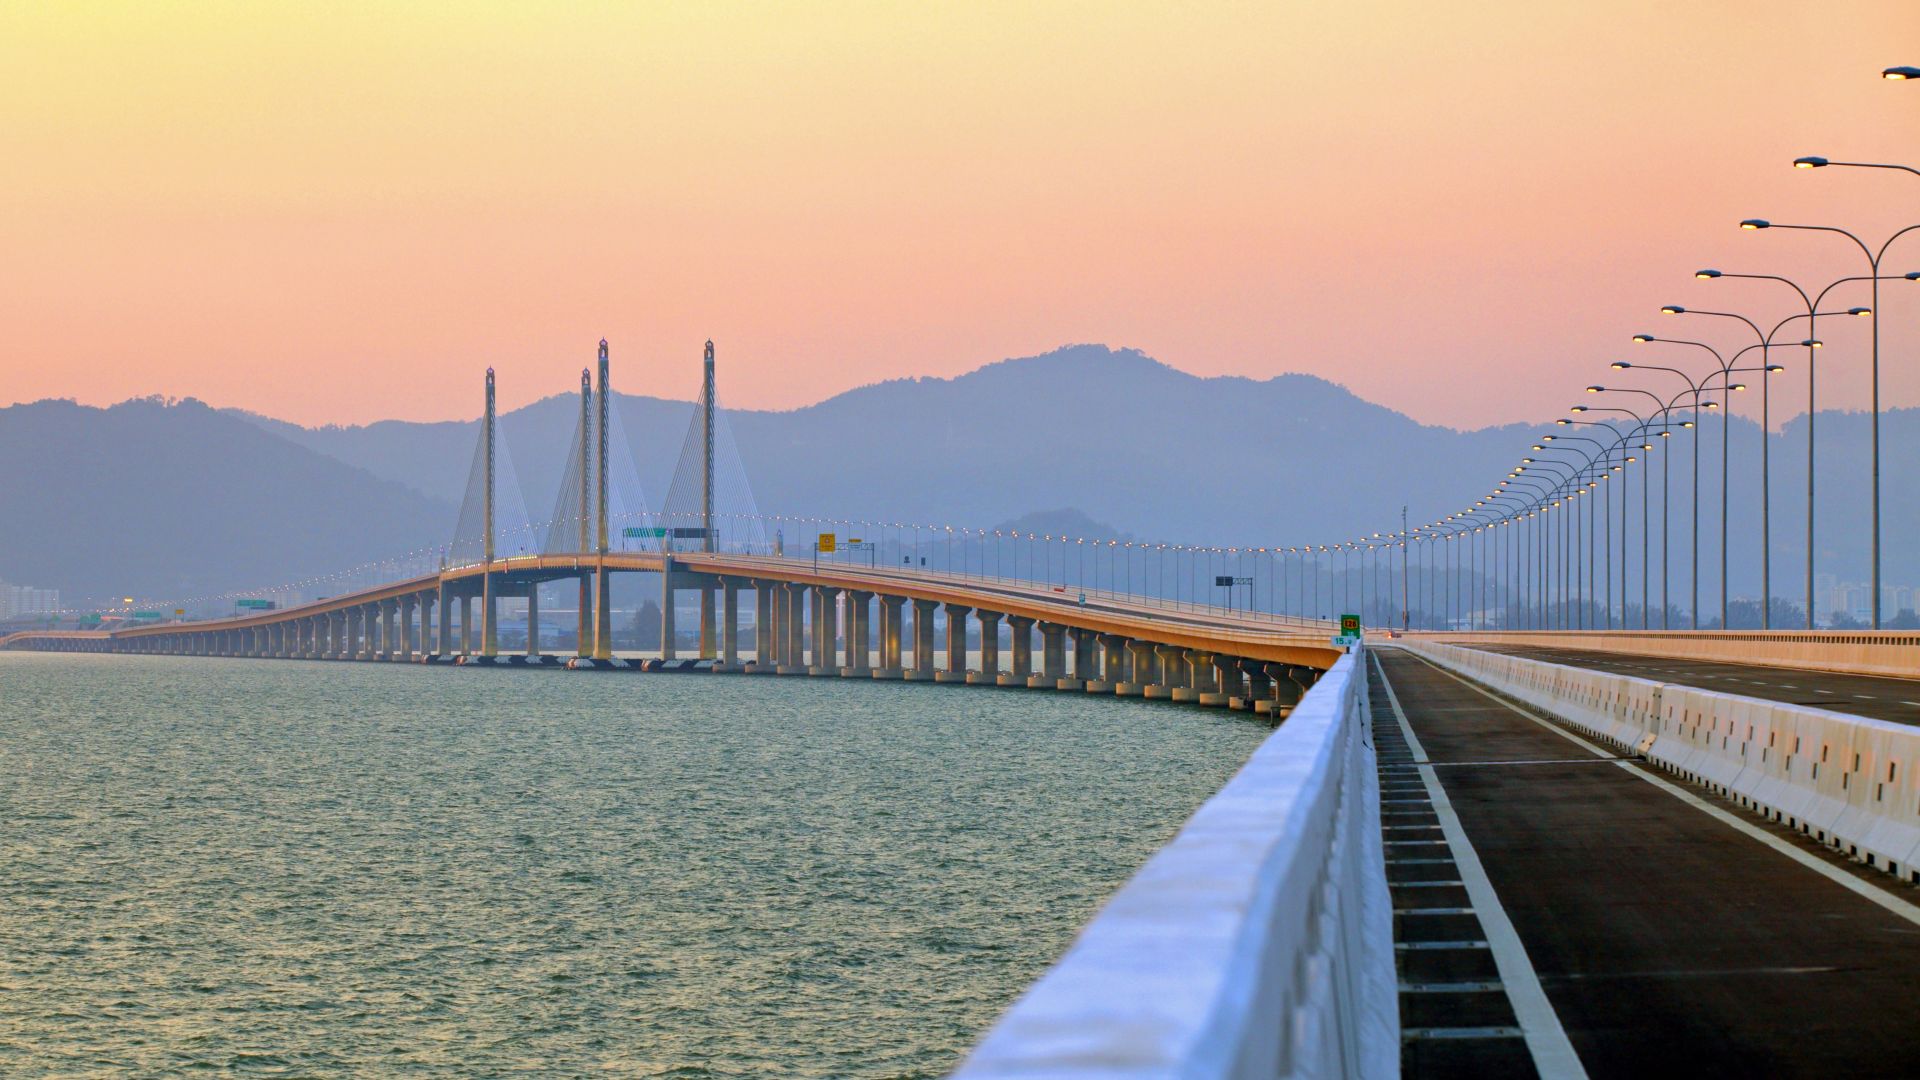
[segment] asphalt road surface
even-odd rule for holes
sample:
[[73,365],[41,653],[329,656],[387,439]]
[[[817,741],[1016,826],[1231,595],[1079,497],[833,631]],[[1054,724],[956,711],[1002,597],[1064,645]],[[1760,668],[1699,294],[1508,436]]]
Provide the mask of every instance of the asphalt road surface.
[[1846,861],[1793,833],[1506,704],[1409,653],[1377,650],[1370,681],[1401,986],[1403,1065],[1407,1076],[1768,1076],[1849,1077],[1914,1075],[1913,1032],[1920,1029],[1920,891]]
[[1637,656],[1560,648],[1490,644],[1469,646],[1516,656],[1768,700],[1812,706],[1911,725],[1920,725],[1920,679],[1903,679],[1751,665]]

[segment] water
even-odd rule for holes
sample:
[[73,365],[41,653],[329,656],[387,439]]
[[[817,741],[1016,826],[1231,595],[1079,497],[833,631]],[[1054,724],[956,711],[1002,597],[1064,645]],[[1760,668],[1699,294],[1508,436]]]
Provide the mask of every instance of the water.
[[182,1074],[222,1069],[260,1075],[935,1077],[950,1069],[995,1016],[1061,953],[1085,920],[1249,754],[1266,730],[1238,714],[1060,694],[826,680],[575,673],[207,659],[0,654],[0,1076]]

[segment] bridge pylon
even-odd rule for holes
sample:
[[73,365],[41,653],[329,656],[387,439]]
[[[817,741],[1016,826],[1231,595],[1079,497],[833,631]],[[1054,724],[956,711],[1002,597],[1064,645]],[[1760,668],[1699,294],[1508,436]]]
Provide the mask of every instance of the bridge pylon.
[[606,561],[609,545],[608,505],[609,497],[609,446],[610,416],[609,352],[607,342],[603,337],[598,346],[598,421],[595,432],[597,444],[596,495],[594,510],[596,521],[595,568],[596,588],[594,650],[593,659],[609,662],[612,658],[612,632],[610,582]]

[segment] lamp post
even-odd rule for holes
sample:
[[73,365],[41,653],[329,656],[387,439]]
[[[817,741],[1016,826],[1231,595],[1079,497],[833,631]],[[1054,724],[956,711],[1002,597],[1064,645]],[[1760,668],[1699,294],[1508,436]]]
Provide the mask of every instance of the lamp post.
[[[1642,479],[1643,500],[1642,520],[1642,629],[1650,629],[1650,591],[1649,578],[1650,556],[1650,470],[1643,470]],[[1651,423],[1649,419],[1629,409],[1580,406],[1572,406],[1569,411],[1576,413],[1601,412],[1618,413],[1633,417],[1638,425],[1629,433],[1629,437],[1644,439]],[[1623,456],[1623,465],[1637,463],[1638,459],[1630,453]],[[1625,501],[1623,496],[1623,518],[1625,510]],[[1623,519],[1623,541],[1625,526]],[[1643,448],[1650,444],[1642,443]]]
[[[1878,282],[1881,278],[1880,264],[1891,244],[1904,234],[1920,229],[1920,224],[1907,226],[1894,232],[1876,250],[1850,231],[1839,227],[1819,225],[1784,225],[1757,218],[1741,221],[1742,229],[1753,231],[1776,228],[1833,233],[1850,239],[1867,259],[1872,292],[1871,363],[1870,451],[1871,461],[1871,509],[1870,540],[1872,629],[1881,629],[1881,550],[1879,402],[1880,398],[1878,300]],[[1920,176],[1920,172],[1905,166],[1876,165],[1849,163],[1864,167],[1901,169]],[[1831,164],[1823,159],[1803,158],[1804,167],[1819,167],[1811,163],[1818,160],[1822,165]]]
[[[1868,279],[1858,275],[1839,278],[1812,295],[1791,279],[1779,275],[1731,273],[1708,269],[1695,272],[1695,277],[1702,280],[1729,279],[1773,281],[1785,285],[1797,294],[1806,310],[1776,326],[1776,330],[1797,318],[1808,318],[1808,337],[1799,343],[1806,351],[1808,367],[1807,454],[1807,511],[1804,583],[1806,629],[1812,630],[1815,625],[1814,585],[1815,575],[1815,546],[1816,444],[1815,440],[1817,351],[1821,344],[1816,335],[1818,318],[1836,313],[1818,311],[1828,293],[1841,285]],[[1864,315],[1871,314],[1868,308],[1852,308],[1843,314]],[[1909,279],[1920,279],[1920,274],[1903,275]]]

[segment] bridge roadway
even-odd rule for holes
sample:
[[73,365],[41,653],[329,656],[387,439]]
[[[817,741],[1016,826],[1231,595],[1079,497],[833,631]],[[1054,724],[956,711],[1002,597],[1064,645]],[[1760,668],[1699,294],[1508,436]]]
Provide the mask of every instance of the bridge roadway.
[[[664,642],[674,643],[674,594],[690,590],[702,595],[701,655],[731,669],[1043,686],[1186,700],[1284,713],[1317,671],[1329,669],[1340,654],[1325,623],[1198,605],[1181,605],[1052,585],[836,561],[706,553],[615,552],[604,555],[534,555],[465,566],[293,607],[224,619],[151,625],[110,632],[29,632],[0,639],[0,647],[197,653],[270,657],[386,660],[494,654],[484,597],[523,597],[530,601],[529,622],[538,622],[534,584],[579,578],[589,608],[605,606],[605,575],[624,572],[661,573]],[[737,655],[738,593],[756,591],[754,664]],[[603,610],[593,625],[583,618],[581,657],[612,658],[610,620]],[[933,612],[943,607],[947,618],[946,666],[936,669]],[[966,673],[969,621],[979,623],[981,672]],[[1012,626],[1011,672],[999,668],[999,623]],[[878,667],[872,667],[875,601],[879,614]],[[1032,664],[1032,634],[1042,637],[1040,664]],[[907,607],[913,608],[912,636],[905,636]],[[844,636],[838,605],[846,597]]]
[[1920,727],[1920,680],[1751,664],[1647,656],[1543,646],[1479,643],[1472,646],[1500,653],[1666,683],[1674,683],[1779,702],[1809,706]]
[[1535,718],[1408,652],[1380,648],[1373,675],[1388,878],[1394,904],[1406,1076],[1548,1075],[1553,1076],[1862,1076],[1908,1074],[1920,1010],[1912,975],[1920,966],[1920,913],[1907,889],[1802,837]]

